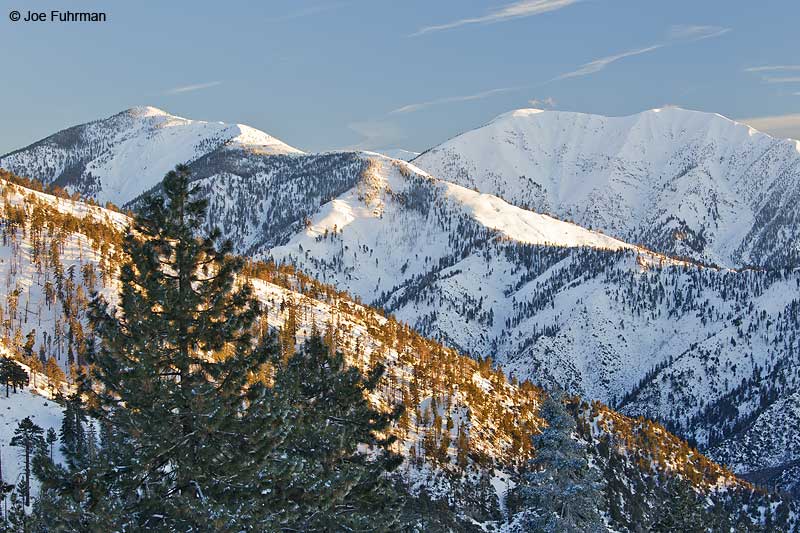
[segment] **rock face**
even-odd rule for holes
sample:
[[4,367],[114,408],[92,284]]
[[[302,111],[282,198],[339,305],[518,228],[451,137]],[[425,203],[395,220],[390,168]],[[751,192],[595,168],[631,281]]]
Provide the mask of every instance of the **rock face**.
[[774,138],[718,115],[667,107],[618,118],[577,113],[522,109],[502,115],[486,125],[458,136],[418,156],[413,163],[438,177],[503,198],[513,204],[601,230],[621,239],[642,244],[657,251],[731,267],[750,265],[781,267],[798,265],[800,256],[800,141]]

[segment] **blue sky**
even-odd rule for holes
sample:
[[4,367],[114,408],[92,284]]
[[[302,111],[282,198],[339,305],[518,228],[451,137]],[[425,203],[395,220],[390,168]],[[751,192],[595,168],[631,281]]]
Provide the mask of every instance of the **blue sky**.
[[[304,150],[399,147],[418,151],[484,123],[500,113],[519,107],[542,107],[620,116],[667,104],[720,113],[782,136],[800,137],[800,62],[798,58],[800,3],[795,0],[753,2],[742,0],[665,1],[617,0],[394,1],[374,0],[123,2],[0,0],[0,53],[3,78],[0,84],[0,153],[23,146],[64,127],[107,116],[135,105],[152,105],[189,118],[250,124]],[[9,11],[64,9],[106,11],[109,21],[104,24],[27,24],[8,20]]]

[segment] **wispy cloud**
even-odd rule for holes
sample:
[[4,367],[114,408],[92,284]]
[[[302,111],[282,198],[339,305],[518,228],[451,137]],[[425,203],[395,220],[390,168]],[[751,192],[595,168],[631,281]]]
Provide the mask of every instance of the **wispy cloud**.
[[451,103],[478,100],[490,97],[499,94],[521,90],[528,87],[502,87],[488,90],[468,95],[446,97],[418,103],[409,104],[393,110],[388,114],[400,114],[414,112],[437,105]]
[[625,58],[647,53],[666,46],[665,44],[657,44],[646,47],[631,50],[597,59],[584,64],[575,70],[557,76],[551,81],[556,81],[570,78],[583,76],[595,73],[605,69],[608,65]]
[[731,29],[717,26],[699,25],[682,25],[678,26],[672,26],[668,32],[666,41],[643,47],[636,48],[599,58],[586,63],[573,70],[552,78],[550,81],[555,81],[584,76],[596,73],[604,69],[611,64],[623,59],[648,53],[666,47],[685,42],[691,42],[720,36],[732,30]]
[[213,82],[208,82],[177,87],[167,90],[164,94],[171,95],[180,94],[209,88],[221,85],[223,83],[220,81],[211,81]]
[[481,16],[460,19],[442,24],[423,27],[410,36],[414,36],[478,24],[490,24],[508,21],[519,18],[533,16],[561,9],[576,3],[581,0],[520,0],[501,7]]
[[[546,81],[534,84],[497,88],[467,95],[450,96],[417,103],[408,104],[393,110],[389,114],[400,114],[414,112],[431,107],[443,104],[479,100],[501,94],[537,88],[556,81],[585,76],[599,72],[615,62],[630,57],[645,54],[663,48],[683,43],[716,37],[731,31],[731,29],[718,26],[700,25],[688,25],[686,26],[672,26],[669,30],[665,40],[651,45],[633,49],[595,59],[579,66],[575,69],[556,76]],[[532,100],[530,104],[536,106],[533,102],[546,104],[547,101]],[[530,4],[533,2],[519,2],[513,5]]]
[[775,84],[776,83],[796,83],[800,82],[800,76],[788,76],[786,77],[764,77],[763,80],[767,83]]
[[787,114],[783,115],[767,116],[739,119],[737,120],[776,137],[785,138],[800,139],[800,114]]
[[762,72],[769,72],[792,71],[800,71],[800,65],[768,65],[764,66],[749,67],[742,70],[745,72],[751,72],[755,73]]
[[786,74],[790,73],[800,71],[800,65],[764,65],[745,68],[743,72],[759,74],[762,82],[769,84],[794,83],[800,83],[800,76],[794,75],[778,75],[782,73]]
[[669,40],[674,41],[694,41],[716,37],[728,33],[732,29],[718,26],[708,25],[676,25],[671,27],[668,36]]

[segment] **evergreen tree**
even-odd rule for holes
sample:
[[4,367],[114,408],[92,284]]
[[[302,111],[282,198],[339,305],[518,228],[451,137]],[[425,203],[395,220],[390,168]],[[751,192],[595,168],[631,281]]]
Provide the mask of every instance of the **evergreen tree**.
[[55,359],[51,355],[46,361],[45,368],[45,375],[47,376],[51,389],[57,388],[60,383],[66,381],[66,376],[64,372],[60,367]]
[[53,448],[58,439],[57,435],[55,430],[51,426],[48,430],[46,434],[46,442],[48,446],[49,450],[50,460],[53,461]]
[[21,448],[20,454],[24,456],[25,466],[23,482],[24,484],[23,494],[25,506],[30,506],[31,459],[35,451],[46,446],[43,436],[43,429],[34,423],[29,417],[25,417],[18,425],[10,442],[11,447],[12,446]]
[[401,460],[387,450],[394,440],[386,432],[400,412],[384,414],[371,408],[365,395],[376,392],[383,370],[380,366],[365,378],[357,369],[346,367],[341,353],[330,354],[317,335],[298,353],[282,351],[273,332],[254,339],[260,310],[251,288],[241,275],[243,261],[230,255],[230,243],[217,244],[218,231],[198,238],[205,215],[205,202],[192,200],[185,166],[166,176],[162,188],[167,199],[149,198],[124,242],[131,260],[120,268],[121,290],[115,308],[95,294],[89,311],[97,342],[90,335],[84,350],[92,371],[80,386],[101,433],[100,448],[92,455],[79,393],[67,398],[61,434],[66,465],[57,465],[44,454],[37,456],[37,474],[42,480],[41,515],[57,516],[57,526],[65,530],[208,531],[272,531],[397,530],[401,496],[388,474]]
[[418,496],[406,498],[401,520],[406,525],[398,531],[413,533],[478,533],[485,530],[473,520],[459,510],[458,514],[452,510],[445,499],[433,500],[424,485],[420,488]]
[[28,385],[29,381],[29,378],[27,373],[21,365],[9,358],[3,358],[0,361],[0,381],[4,382],[6,386],[6,397],[9,397],[9,390],[12,386],[15,394],[18,388],[22,388]]
[[576,421],[566,408],[564,395],[556,392],[545,397],[540,408],[540,416],[548,423],[542,432],[531,437],[536,454],[531,463],[531,471],[527,473],[518,490],[524,510],[520,522],[525,530],[558,533],[598,532],[606,530],[599,512],[603,502],[602,487],[599,474],[588,465],[586,446],[575,439]]
[[[678,477],[673,477],[666,483],[664,488],[669,498],[657,508],[653,519],[648,530],[659,533],[666,533],[676,531],[688,533],[705,533],[709,531],[741,531],[731,521],[731,512],[723,506],[716,510],[707,509],[702,498],[692,487],[690,483]],[[744,530],[749,531],[761,531],[762,529],[749,522]]]
[[188,167],[180,166],[165,176],[162,196],[149,197],[124,240],[130,259],[120,270],[121,289],[115,310],[97,294],[90,305],[90,319],[100,341],[95,349],[86,351],[92,365],[91,386],[85,389],[107,440],[94,468],[94,481],[87,486],[89,507],[110,495],[120,501],[116,527],[143,530],[241,530],[244,526],[260,529],[237,509],[257,496],[254,485],[272,458],[270,452],[279,441],[281,413],[269,403],[270,397],[264,383],[250,381],[267,360],[268,351],[254,345],[251,332],[260,310],[250,285],[237,278],[244,261],[231,255],[231,242],[219,243],[218,229],[203,237],[198,236],[205,221],[206,201],[191,198]]
[[35,343],[36,331],[35,329],[26,334],[26,340],[22,348],[23,355],[26,361],[31,359],[34,355],[34,349]]
[[64,408],[61,427],[59,432],[61,443],[61,450],[67,461],[77,463],[84,454],[84,450],[86,445],[85,438],[86,414],[79,391],[75,391],[64,400]]
[[403,493],[387,475],[400,464],[401,458],[387,450],[396,439],[386,433],[391,423],[399,418],[402,411],[398,409],[391,413],[381,413],[371,407],[366,396],[376,390],[385,368],[378,366],[365,377],[355,368],[346,366],[341,352],[331,353],[318,334],[314,333],[303,346],[282,365],[278,361],[274,389],[276,394],[288,398],[296,418],[284,446],[286,453],[296,464],[294,475],[276,488],[284,499],[278,506],[285,515],[285,520],[297,531],[398,531]]
[[30,524],[30,520],[23,506],[23,500],[21,500],[17,491],[12,491],[10,497],[10,507],[7,512],[6,521],[4,532],[13,533],[29,533],[31,528]]

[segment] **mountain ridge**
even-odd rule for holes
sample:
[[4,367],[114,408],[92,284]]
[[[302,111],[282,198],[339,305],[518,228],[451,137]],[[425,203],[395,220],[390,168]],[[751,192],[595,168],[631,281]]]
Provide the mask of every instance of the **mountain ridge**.
[[602,230],[615,237],[662,252],[726,266],[781,266],[798,264],[800,238],[795,224],[800,218],[793,200],[800,198],[800,142],[777,139],[721,115],[675,108],[661,108],[623,117],[607,117],[582,113],[525,109],[504,113],[481,127],[470,130],[422,153],[412,162],[440,178],[501,197],[515,205]]
[[128,109],[107,118],[68,128],[30,145],[0,157],[0,166],[14,173],[38,179],[47,185],[56,185],[103,202],[110,201],[120,206],[160,182],[164,174],[178,162],[190,163],[207,154],[220,151],[239,152],[242,158],[265,156],[276,154],[298,154],[302,152],[265,133],[245,125],[192,120],[176,116],[151,106],[141,106]]
[[[556,220],[505,198],[431,170],[418,159],[411,164],[364,151],[241,157],[238,150],[212,150],[188,164],[201,195],[209,201],[207,227],[219,226],[240,254],[295,265],[325,283],[331,283],[360,299],[393,314],[425,335],[470,355],[490,355],[495,363],[518,378],[531,378],[541,385],[557,385],[582,396],[602,400],[630,415],[658,420],[705,451],[719,454],[743,473],[787,467],[777,486],[793,491],[798,474],[790,469],[799,456],[793,451],[786,457],[776,452],[777,442],[761,440],[756,454],[744,455],[747,431],[760,435],[766,425],[759,417],[785,421],[792,428],[793,414],[770,405],[794,405],[785,400],[800,383],[797,361],[799,325],[791,321],[800,271],[771,264],[714,266],[707,255],[688,246],[675,250],[673,239],[654,239],[655,251],[603,228],[582,224],[577,216],[557,216]],[[655,224],[646,230],[703,248],[703,231],[665,210],[651,220]],[[774,168],[789,168],[783,178],[776,178],[775,193],[785,191],[772,227],[777,232],[794,228],[791,207],[791,187],[781,188],[780,179],[793,183],[792,167],[777,157]],[[712,166],[715,155],[734,148],[718,148],[702,157],[694,151],[705,142],[679,151]],[[495,144],[519,150],[516,136],[511,143],[506,131],[483,147],[496,152]],[[759,235],[774,241],[774,248],[793,249],[790,232],[786,239],[775,239],[769,227]],[[667,114],[707,120],[707,114],[672,109]],[[617,141],[632,150],[627,130]],[[687,191],[671,191],[665,201],[683,197]],[[564,123],[563,134],[572,139],[571,122]],[[606,210],[624,222],[624,210]],[[541,118],[551,112],[532,112],[523,114]],[[631,169],[608,163],[602,169]],[[751,131],[736,127],[745,140]],[[643,174],[626,175],[631,184]],[[692,193],[690,204],[705,197]],[[730,121],[711,117],[725,127]],[[583,132],[594,140],[598,131]]]

